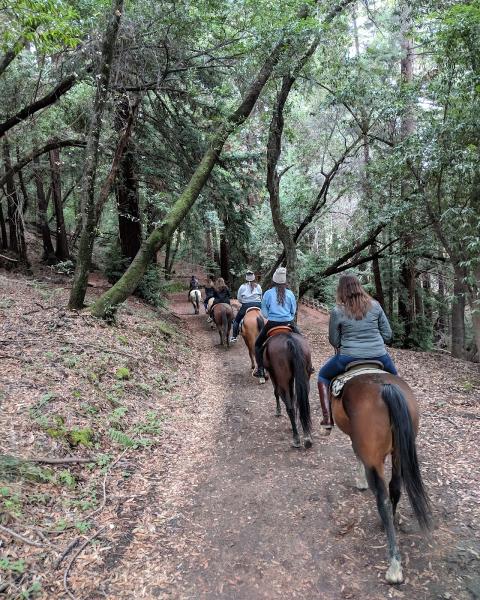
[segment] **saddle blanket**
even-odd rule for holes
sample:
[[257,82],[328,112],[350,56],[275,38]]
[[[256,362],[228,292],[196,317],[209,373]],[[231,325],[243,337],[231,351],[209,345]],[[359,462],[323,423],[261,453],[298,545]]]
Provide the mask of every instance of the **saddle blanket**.
[[362,367],[361,365],[351,369],[344,373],[337,376],[332,382],[330,386],[331,393],[335,398],[341,395],[343,388],[346,382],[355,377],[359,375],[368,374],[381,373],[385,374],[387,371],[379,368],[371,367]]

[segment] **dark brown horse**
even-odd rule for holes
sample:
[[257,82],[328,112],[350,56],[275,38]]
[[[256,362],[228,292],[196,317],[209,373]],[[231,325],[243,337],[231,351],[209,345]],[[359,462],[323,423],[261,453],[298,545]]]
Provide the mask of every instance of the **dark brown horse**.
[[300,447],[300,438],[297,427],[296,420],[297,412],[303,429],[304,439],[304,447],[309,449],[312,445],[311,436],[311,423],[309,397],[309,380],[313,369],[311,363],[311,354],[309,346],[306,340],[303,336],[293,333],[280,333],[269,338],[264,350],[264,365],[270,375],[276,400],[276,416],[281,416],[279,397],[284,403],[291,422],[293,437],[292,447]]
[[228,304],[224,303],[214,304],[212,311],[212,316],[220,337],[220,344],[227,349],[229,346],[229,342],[231,326],[233,318],[233,308]]
[[[386,573],[386,580],[390,583],[400,583],[403,579],[400,551],[397,546],[394,523],[394,516],[401,493],[401,487],[403,483],[418,522],[423,529],[429,528],[431,519],[429,503],[420,473],[416,450],[415,439],[419,424],[419,415],[418,406],[411,389],[401,378],[387,373],[358,375],[346,382],[341,397],[332,399],[332,411],[335,422],[343,432],[350,436],[354,452],[363,465],[367,481],[357,484],[362,490],[369,486],[376,498],[378,510],[387,535],[389,550],[390,565]],[[392,475],[388,489],[385,481],[384,462],[389,454],[392,459]]]
[[252,308],[248,309],[242,321],[241,330],[241,334],[248,349],[252,370],[255,370],[255,342],[258,335],[264,324],[264,319],[259,308]]

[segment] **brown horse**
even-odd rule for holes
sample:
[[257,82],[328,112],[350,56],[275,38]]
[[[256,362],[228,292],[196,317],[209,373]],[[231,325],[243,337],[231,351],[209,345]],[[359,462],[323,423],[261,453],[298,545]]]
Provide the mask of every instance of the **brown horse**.
[[253,307],[248,309],[241,323],[241,334],[248,349],[252,370],[255,370],[255,342],[264,324],[264,319],[260,310],[260,308]]
[[231,326],[233,318],[233,308],[228,304],[224,303],[214,304],[212,311],[212,316],[220,337],[220,344],[227,349],[229,346],[229,341]]
[[[394,518],[403,482],[415,515],[422,529],[429,529],[431,520],[430,507],[421,476],[416,451],[415,439],[419,424],[419,413],[418,406],[411,389],[401,378],[387,373],[376,373],[359,375],[346,382],[341,397],[332,397],[332,412],[335,422],[343,432],[350,436],[354,452],[363,465],[367,481],[356,484],[361,490],[370,487],[376,498],[378,511],[387,534],[390,564],[386,574],[386,580],[390,583],[401,583],[403,576],[400,553],[396,541]],[[387,492],[384,469],[384,461],[389,454],[392,459],[392,475]]]
[[311,423],[309,397],[309,379],[313,370],[311,362],[311,354],[309,346],[305,338],[301,335],[293,333],[280,333],[269,338],[264,349],[264,366],[270,374],[276,400],[276,416],[281,416],[279,397],[284,403],[291,423],[293,436],[292,447],[300,447],[300,439],[296,422],[297,412],[304,434],[304,447],[309,449],[312,445],[311,436]]

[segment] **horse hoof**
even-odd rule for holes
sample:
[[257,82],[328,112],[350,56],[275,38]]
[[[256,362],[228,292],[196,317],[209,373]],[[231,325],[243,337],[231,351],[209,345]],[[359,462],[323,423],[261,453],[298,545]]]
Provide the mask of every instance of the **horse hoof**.
[[312,446],[312,441],[310,437],[306,437],[305,439],[304,437],[304,448],[307,449],[311,448]]
[[330,435],[331,434],[332,428],[331,427],[327,428],[328,427],[321,426],[320,431],[321,432],[319,432],[321,436],[326,437]]
[[277,416],[277,418],[282,416],[282,415],[281,411],[276,411],[275,416],[276,418]]
[[388,583],[393,584],[398,584],[403,582],[403,573],[401,564],[400,560],[396,559],[392,559],[389,567],[386,573],[385,578]]
[[294,438],[291,445],[294,448],[300,448],[301,446],[299,437],[298,439],[296,439]]
[[259,384],[264,384],[266,383],[266,379],[264,377],[260,377],[258,381],[259,381]]

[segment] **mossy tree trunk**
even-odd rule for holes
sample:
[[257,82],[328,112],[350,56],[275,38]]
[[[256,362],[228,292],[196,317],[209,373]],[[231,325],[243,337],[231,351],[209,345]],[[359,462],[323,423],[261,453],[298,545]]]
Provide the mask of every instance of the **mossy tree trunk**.
[[83,307],[88,281],[88,276],[90,268],[97,221],[95,201],[95,183],[98,159],[99,140],[102,126],[102,118],[108,94],[112,61],[123,8],[123,0],[113,0],[111,13],[102,43],[101,59],[94,105],[89,130],[85,160],[81,209],[82,225],[74,279],[69,301],[69,309],[79,309]]
[[37,227],[42,235],[43,247],[43,260],[49,264],[55,262],[55,253],[52,241],[47,217],[48,203],[48,198],[45,193],[45,191],[42,171],[39,157],[37,156],[33,159],[34,167],[34,175],[37,197]]
[[168,241],[194,204],[209,177],[212,170],[217,162],[224,144],[228,138],[248,117],[255,103],[284,51],[286,44],[285,40],[281,40],[274,48],[255,78],[248,88],[240,105],[227,119],[225,123],[214,136],[210,145],[196,169],[185,189],[175,202],[161,225],[153,231],[144,242],[128,269],[115,285],[102,295],[92,308],[92,314],[98,317],[106,318],[114,312],[117,306],[127,298],[137,287],[148,265],[157,253]]
[[63,210],[63,206],[61,188],[60,165],[60,153],[58,148],[51,150],[49,154],[51,171],[52,196],[56,219],[56,247],[55,256],[61,261],[65,261],[70,258]]

